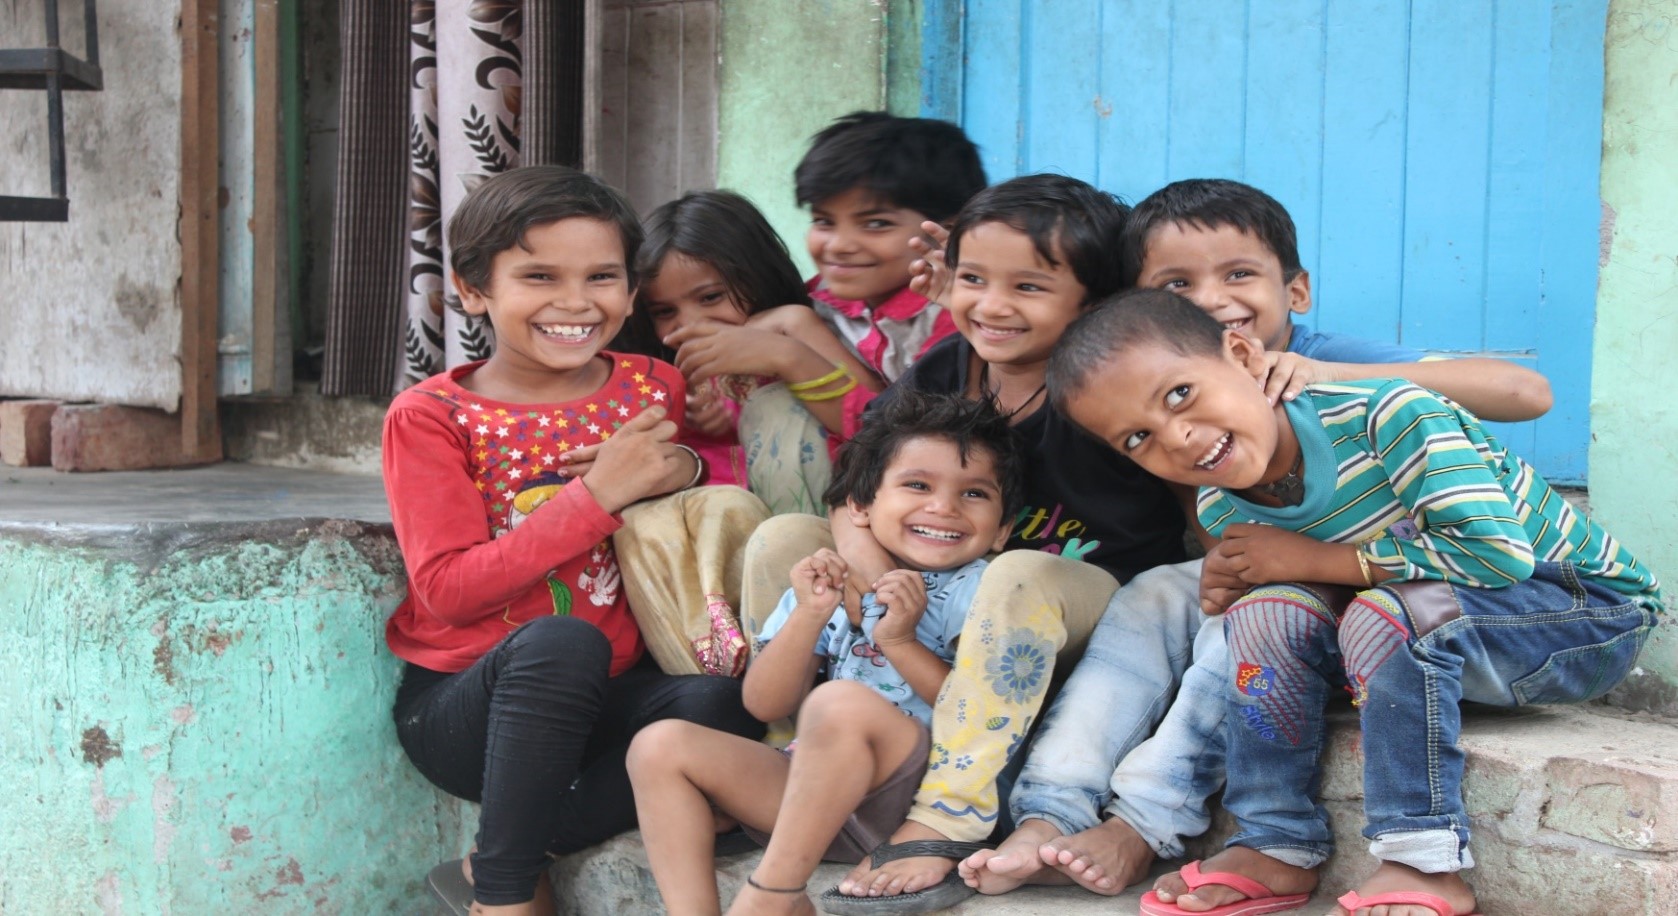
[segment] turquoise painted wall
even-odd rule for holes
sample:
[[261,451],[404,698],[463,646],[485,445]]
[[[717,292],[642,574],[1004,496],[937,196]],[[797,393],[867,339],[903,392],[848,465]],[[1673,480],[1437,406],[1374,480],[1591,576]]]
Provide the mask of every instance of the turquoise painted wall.
[[[1591,499],[1596,516],[1662,577],[1670,600],[1678,596],[1678,478],[1673,451],[1678,447],[1678,408],[1671,396],[1678,383],[1678,224],[1672,217],[1678,210],[1678,3],[1673,0],[1613,0],[1608,16],[1602,171],[1602,247],[1592,389]],[[1621,701],[1678,715],[1678,632],[1659,631],[1642,659],[1646,675],[1622,691]]]
[[718,186],[739,191],[757,204],[787,244],[804,274],[813,272],[803,241],[808,215],[794,203],[793,171],[811,136],[834,118],[858,109],[879,109],[886,104],[887,68],[887,3],[870,0],[811,0],[799,3],[795,13],[784,0],[723,0],[719,100]]
[[399,559],[389,529],[299,520],[261,525],[140,526],[109,529],[72,541],[59,529],[0,525],[0,766],[0,913],[215,913],[416,912],[427,868],[466,849],[476,809],[435,792],[402,757],[389,714],[399,665],[384,648],[382,624],[404,587]]

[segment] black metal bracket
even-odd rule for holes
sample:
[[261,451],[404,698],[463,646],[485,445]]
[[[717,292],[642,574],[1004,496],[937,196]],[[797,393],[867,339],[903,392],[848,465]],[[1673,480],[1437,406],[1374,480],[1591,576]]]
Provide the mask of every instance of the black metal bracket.
[[103,83],[98,58],[96,0],[84,0],[84,14],[86,61],[59,48],[58,0],[44,0],[46,48],[0,49],[0,89],[44,90],[47,94],[49,153],[52,197],[20,197],[0,195],[0,221],[63,222],[69,220],[63,126],[62,92],[66,90],[101,90]]

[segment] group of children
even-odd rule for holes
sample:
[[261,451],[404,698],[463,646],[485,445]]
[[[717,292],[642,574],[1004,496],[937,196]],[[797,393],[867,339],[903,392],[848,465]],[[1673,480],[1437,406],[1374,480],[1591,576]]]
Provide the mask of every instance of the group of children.
[[[552,912],[545,862],[639,823],[669,913],[720,913],[712,838],[738,829],[767,847],[729,912],[814,912],[805,884],[822,859],[858,863],[819,903],[831,913],[921,913],[1030,882],[1069,882],[1114,895],[1208,827],[1207,801],[1219,787],[1240,829],[1222,853],[1159,879],[1143,913],[1260,914],[1303,906],[1332,847],[1316,790],[1324,702],[1344,687],[1363,716],[1367,836],[1380,867],[1340,903],[1346,916],[1472,913],[1457,703],[1574,703],[1602,695],[1629,672],[1661,606],[1656,579],[1487,433],[1477,418],[1528,420],[1550,406],[1543,377],[1498,359],[1427,360],[1417,351],[1309,331],[1293,323],[1312,303],[1287,211],[1257,188],[1218,179],[1175,182],[1131,208],[1077,178],[1031,174],[988,187],[975,148],[954,124],[859,112],[819,132],[795,175],[817,277],[803,284],[783,244],[748,201],[726,191],[690,192],[639,222],[615,190],[561,167],[519,168],[484,181],[450,220],[451,260],[461,308],[493,325],[495,354],[404,391],[386,418],[383,468],[410,589],[386,628],[392,650],[408,663],[395,705],[398,736],[414,765],[441,788],[484,805],[468,869],[477,913]],[[766,724],[796,714],[796,739],[784,750],[760,741]],[[700,638],[663,640],[671,619],[705,618]],[[703,587],[651,588],[679,568],[700,568]],[[669,521],[727,516],[722,535]],[[751,647],[743,679],[723,646]],[[1188,559],[1188,531],[1206,555]]]

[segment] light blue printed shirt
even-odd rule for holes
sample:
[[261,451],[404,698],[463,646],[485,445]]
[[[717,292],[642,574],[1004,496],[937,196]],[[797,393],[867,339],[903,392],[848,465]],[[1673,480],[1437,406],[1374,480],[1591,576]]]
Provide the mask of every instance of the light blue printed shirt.
[[[860,627],[852,625],[842,605],[836,608],[813,649],[813,653],[827,658],[827,675],[830,680],[853,680],[871,687],[906,713],[930,727],[931,707],[917,695],[887,659],[873,639],[874,630],[887,611],[870,592],[862,597],[862,621]],[[916,627],[916,639],[946,663],[953,663],[955,646],[987,560],[980,559],[952,571],[921,573],[927,592],[927,606]],[[787,622],[796,602],[795,593],[788,589],[758,635],[759,646],[767,644]]]

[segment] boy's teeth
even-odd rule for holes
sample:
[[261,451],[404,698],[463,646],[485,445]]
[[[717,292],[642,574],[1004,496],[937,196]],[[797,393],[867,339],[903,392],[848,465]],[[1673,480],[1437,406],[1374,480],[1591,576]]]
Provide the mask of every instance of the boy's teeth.
[[580,339],[589,335],[593,329],[592,325],[544,324],[539,324],[535,326],[543,335]]
[[1231,434],[1226,433],[1216,441],[1195,465],[1204,470],[1208,469],[1216,460],[1222,456],[1228,445]]
[[962,535],[958,532],[921,526],[911,526],[911,531],[918,535],[944,540],[953,541],[960,540]]

